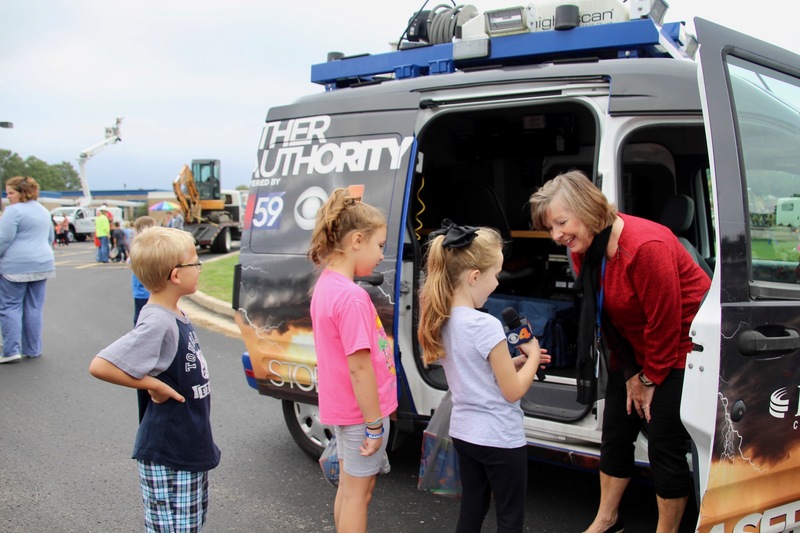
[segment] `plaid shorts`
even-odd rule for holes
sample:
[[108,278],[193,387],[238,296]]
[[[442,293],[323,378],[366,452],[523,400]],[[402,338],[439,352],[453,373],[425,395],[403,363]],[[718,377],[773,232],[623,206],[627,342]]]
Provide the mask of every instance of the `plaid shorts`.
[[140,483],[145,511],[145,524],[147,533],[199,533],[205,523],[208,505],[208,471],[192,472],[177,470],[151,462],[137,461],[140,479]]

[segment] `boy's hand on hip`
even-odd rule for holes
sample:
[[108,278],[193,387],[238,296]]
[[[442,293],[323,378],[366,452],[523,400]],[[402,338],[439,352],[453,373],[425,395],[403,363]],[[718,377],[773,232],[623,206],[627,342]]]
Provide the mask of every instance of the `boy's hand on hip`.
[[162,382],[158,389],[149,389],[148,391],[153,402],[157,404],[165,403],[167,400],[172,399],[181,403],[185,402],[185,398],[168,385]]

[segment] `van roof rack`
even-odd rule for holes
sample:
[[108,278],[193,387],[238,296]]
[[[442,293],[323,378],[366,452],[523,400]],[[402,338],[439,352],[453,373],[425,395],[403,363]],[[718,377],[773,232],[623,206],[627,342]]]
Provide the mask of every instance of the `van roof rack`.
[[581,26],[565,31],[552,30],[467,40],[419,47],[373,55],[367,54],[343,58],[313,65],[311,69],[311,82],[323,85],[329,90],[383,81],[449,73],[475,67],[533,64],[572,58],[593,58],[670,57],[691,60],[696,48],[696,41],[686,33],[682,22],[668,23],[661,26],[649,18],[602,25]]

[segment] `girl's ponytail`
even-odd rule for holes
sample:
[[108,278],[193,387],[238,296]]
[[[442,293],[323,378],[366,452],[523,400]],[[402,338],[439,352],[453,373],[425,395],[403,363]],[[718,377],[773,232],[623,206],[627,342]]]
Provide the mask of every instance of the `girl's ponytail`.
[[385,218],[380,210],[355,198],[344,188],[336,188],[317,213],[315,226],[311,238],[311,242],[308,252],[308,257],[315,265],[320,266],[328,262],[331,256],[342,251],[341,242],[351,233],[355,231],[362,231],[367,238],[377,229],[386,225]]

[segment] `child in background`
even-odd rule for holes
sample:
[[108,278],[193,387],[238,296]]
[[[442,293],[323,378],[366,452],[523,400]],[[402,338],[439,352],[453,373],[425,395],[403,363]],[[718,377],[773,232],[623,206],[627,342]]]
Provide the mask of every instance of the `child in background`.
[[[134,301],[134,311],[133,322],[135,328],[142,307],[146,304],[150,296],[149,292],[138,279],[134,272],[132,275],[132,294]],[[141,233],[145,229],[156,225],[156,221],[152,217],[146,216],[141,216],[134,221],[134,228],[135,234]]]
[[114,262],[120,262],[124,261],[127,262],[127,250],[125,232],[121,227],[119,221],[115,221],[113,224],[113,229],[111,233],[111,238],[113,245],[117,251],[117,256],[114,260]]
[[115,384],[148,392],[150,400],[136,436],[133,455],[137,462],[145,512],[146,531],[201,531],[206,519],[208,504],[208,471],[219,464],[220,452],[213,440],[210,419],[211,401],[207,366],[191,323],[178,306],[179,298],[196,292],[202,264],[198,259],[193,236],[189,233],[173,229],[154,227],[142,231],[131,245],[131,265],[137,277],[152,294],[135,328],[103,350],[92,360],[89,370],[94,377]]
[[367,292],[353,281],[355,277],[368,275],[382,262],[387,230],[384,216],[378,209],[350,196],[346,189],[336,189],[318,212],[308,255],[312,262],[323,269],[315,285],[311,302],[311,316],[317,357],[319,408],[322,423],[334,425],[340,464],[340,478],[334,506],[334,517],[337,531],[363,533],[367,531],[367,510],[376,482],[376,474],[386,471],[388,464],[385,453],[390,414],[397,409],[396,372],[391,348],[377,312]]
[[462,491],[457,533],[480,532],[493,493],[495,498],[498,533],[522,532],[527,483],[527,443],[523,425],[524,414],[519,401],[529,389],[539,365],[550,362],[550,355],[543,354],[536,339],[519,346],[523,354],[513,358],[509,352],[503,327],[497,318],[479,310],[498,285],[497,277],[503,265],[502,238],[495,229],[458,226],[446,220],[442,229],[432,233],[428,244],[426,277],[420,292],[420,320],[418,334],[425,365],[441,360],[451,393],[453,405],[449,433],[457,450]]
[[132,226],[130,221],[124,221],[123,226],[123,231],[125,235],[126,255],[129,255],[130,245],[135,237],[136,233]]

